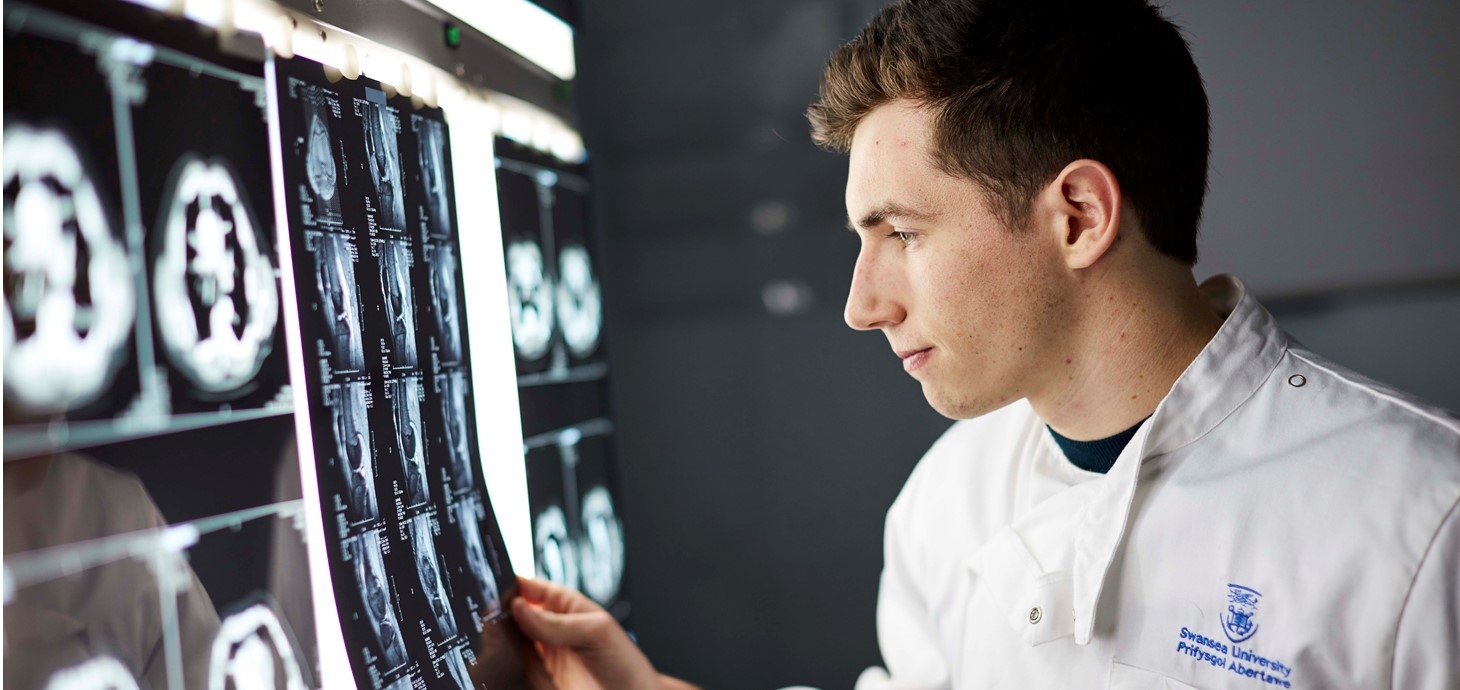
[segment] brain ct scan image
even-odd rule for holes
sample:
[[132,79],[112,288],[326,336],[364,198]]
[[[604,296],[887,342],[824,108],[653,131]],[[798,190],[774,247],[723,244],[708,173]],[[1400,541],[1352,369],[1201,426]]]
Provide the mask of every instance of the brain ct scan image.
[[533,241],[520,240],[509,243],[506,249],[505,259],[508,275],[508,303],[513,341],[519,358],[530,361],[540,359],[549,352],[552,340],[554,313],[554,289],[540,247]]
[[480,617],[489,619],[502,611],[501,599],[495,573],[486,555],[486,547],[480,533],[479,522],[486,513],[478,497],[460,499],[452,508],[455,513],[455,520],[464,546],[469,568],[473,576],[485,613]]
[[371,522],[379,516],[375,479],[375,471],[366,410],[364,382],[352,382],[332,387],[333,404],[329,406],[339,468],[343,474],[345,514],[349,523]]
[[225,163],[186,156],[176,168],[171,201],[159,226],[163,245],[157,257],[152,279],[159,329],[170,361],[202,392],[216,394],[237,390],[256,376],[270,349],[279,314],[273,264],[261,249],[253,213],[241,197],[235,177]]
[[567,245],[559,253],[556,303],[557,315],[564,341],[574,357],[585,358],[593,354],[598,345],[602,323],[601,289],[593,268],[588,251],[582,245]]
[[343,223],[338,187],[339,166],[334,151],[334,141],[331,137],[330,120],[333,112],[338,111],[338,103],[332,103],[323,90],[311,87],[304,87],[301,97],[306,122],[302,139],[295,144],[302,149],[305,166],[305,177],[310,195],[306,202],[305,224],[311,226],[340,227]]
[[354,246],[345,235],[325,234],[315,236],[315,284],[320,300],[319,313],[329,337],[324,345],[328,350],[330,364],[337,372],[350,373],[361,372],[365,366],[358,290],[355,273]]
[[380,669],[392,669],[404,664],[406,660],[406,651],[393,605],[393,599],[383,565],[378,532],[371,531],[350,539],[347,543],[362,601],[366,620],[362,622],[370,627],[374,633]]
[[46,684],[45,690],[139,690],[139,685],[123,663],[109,655],[92,659],[77,666],[57,672]]
[[38,414],[63,412],[96,401],[106,390],[127,354],[136,309],[133,276],[124,244],[112,226],[93,181],[72,141],[58,130],[8,123],[4,129],[4,387],[6,402]]
[[390,336],[389,341],[391,365],[396,368],[413,368],[417,366],[415,303],[409,272],[410,253],[406,243],[397,241],[386,241],[381,244],[379,261],[380,269],[380,278],[386,316],[389,324]]
[[448,245],[435,245],[427,249],[430,267],[430,278],[429,283],[434,325],[433,339],[441,362],[451,364],[459,362],[462,356],[460,305],[457,288],[458,263],[453,249]]
[[468,447],[468,415],[465,398],[466,382],[464,374],[458,370],[441,377],[442,393],[440,397],[444,427],[444,436],[448,452],[452,489],[458,492],[468,491],[473,487],[474,479]]
[[549,505],[538,513],[533,520],[533,533],[538,577],[571,589],[580,589],[578,561],[574,544],[569,534],[567,517],[559,505]]
[[624,564],[624,544],[622,523],[616,514],[611,494],[606,487],[597,486],[590,489],[584,494],[580,511],[582,542],[578,548],[583,591],[600,604],[608,606],[617,598],[622,581]]
[[392,407],[394,414],[396,434],[396,447],[404,478],[403,497],[406,506],[424,505],[429,499],[424,459],[424,439],[422,435],[421,418],[419,406],[419,382],[413,376],[393,381]]
[[400,231],[405,229],[404,199],[401,186],[401,167],[397,138],[398,130],[397,115],[385,104],[383,93],[372,89],[367,89],[370,100],[356,100],[364,132],[365,160],[376,195],[376,223],[385,228]]
[[419,155],[420,177],[427,202],[425,207],[428,231],[435,237],[446,239],[451,237],[450,201],[446,167],[446,139],[444,123],[412,114],[412,125],[416,132],[419,145]]
[[291,636],[279,618],[267,604],[258,603],[224,618],[212,647],[209,661],[208,690],[308,690]]
[[422,593],[428,601],[429,609],[435,620],[435,627],[442,639],[448,639],[457,635],[457,628],[440,574],[439,562],[432,538],[431,515],[417,515],[408,524],[410,529],[412,552]]

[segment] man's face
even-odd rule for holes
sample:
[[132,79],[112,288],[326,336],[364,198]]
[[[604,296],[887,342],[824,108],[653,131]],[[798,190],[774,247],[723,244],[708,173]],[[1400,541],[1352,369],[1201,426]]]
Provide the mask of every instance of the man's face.
[[1041,230],[1037,205],[1032,226],[1011,232],[986,203],[984,192],[973,181],[941,172],[928,155],[935,145],[932,114],[907,101],[897,101],[872,110],[857,127],[852,143],[846,201],[849,220],[862,241],[845,312],[846,323],[858,330],[881,329],[909,374],[921,382],[926,399],[940,414],[957,419],[976,417],[1030,395],[1063,370],[1060,334],[1067,316],[1061,289],[1067,274],[1057,246],[1057,234]]

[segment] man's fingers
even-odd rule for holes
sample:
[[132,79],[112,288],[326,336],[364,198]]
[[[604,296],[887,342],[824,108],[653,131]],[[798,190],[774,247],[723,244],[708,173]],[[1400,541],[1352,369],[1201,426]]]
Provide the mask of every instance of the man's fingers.
[[594,611],[600,608],[578,592],[547,581],[518,576],[519,596],[547,610],[561,613]]
[[547,599],[551,590],[554,585],[546,581],[522,576],[518,576],[519,595],[535,603],[539,603]]
[[546,644],[562,647],[575,648],[593,647],[602,644],[606,613],[600,611],[577,613],[560,613],[536,606],[529,600],[520,597],[513,602],[513,613],[523,633],[533,639]]

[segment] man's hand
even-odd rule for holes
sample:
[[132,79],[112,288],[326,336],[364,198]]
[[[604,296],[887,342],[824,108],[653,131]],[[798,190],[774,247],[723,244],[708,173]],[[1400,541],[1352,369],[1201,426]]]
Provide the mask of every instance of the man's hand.
[[551,583],[519,577],[520,596],[514,600],[512,612],[524,634],[534,640],[545,669],[558,690],[692,690],[693,686],[657,673],[647,658],[607,611],[580,593]]

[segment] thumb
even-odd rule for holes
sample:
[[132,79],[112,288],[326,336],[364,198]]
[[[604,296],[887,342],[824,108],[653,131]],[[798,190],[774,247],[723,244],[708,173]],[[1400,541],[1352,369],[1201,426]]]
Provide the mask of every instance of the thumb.
[[605,620],[612,621],[606,612],[557,613],[535,605],[520,597],[513,601],[513,614],[524,634],[540,643],[569,648],[588,648],[601,646],[606,637],[604,629]]

